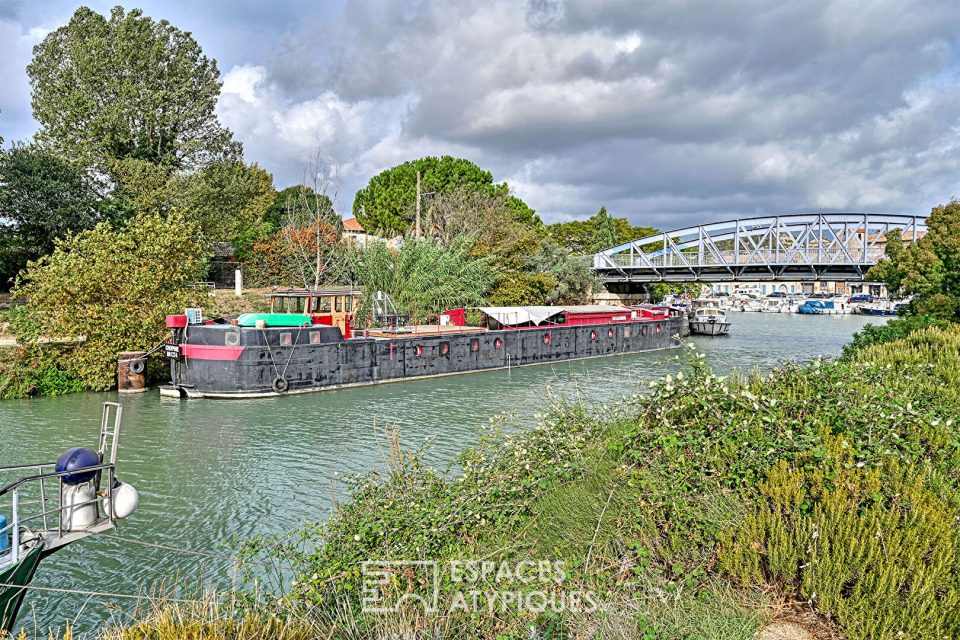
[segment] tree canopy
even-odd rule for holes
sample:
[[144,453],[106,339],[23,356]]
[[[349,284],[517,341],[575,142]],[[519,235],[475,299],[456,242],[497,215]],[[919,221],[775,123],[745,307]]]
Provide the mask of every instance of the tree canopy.
[[615,218],[610,216],[604,206],[599,211],[588,219],[553,224],[546,227],[548,235],[563,246],[578,254],[587,254],[609,248],[640,238],[658,233],[658,230],[651,227],[636,227],[631,225],[627,218]]
[[914,296],[909,309],[914,313],[955,319],[960,318],[960,200],[953,200],[947,204],[933,208],[927,220],[927,233],[913,244],[904,244],[904,239],[899,229],[886,232],[886,257],[868,271],[867,278],[884,282],[892,294],[899,297]]
[[55,240],[73,232],[93,227],[103,216],[98,204],[98,199],[85,173],[69,163],[36,147],[17,145],[7,151],[0,151],[0,233],[2,237],[3,271],[0,275],[4,284],[31,260],[53,250]]
[[353,214],[368,231],[386,234],[404,234],[415,219],[417,172],[421,173],[421,204],[424,214],[431,205],[431,198],[437,195],[448,194],[458,190],[474,190],[494,195],[501,194],[510,197],[510,208],[518,221],[536,225],[539,221],[534,212],[520,199],[509,195],[509,188],[505,183],[495,184],[491,173],[464,159],[445,156],[439,158],[427,157],[403,163],[374,176],[364,188],[357,192],[353,206]]
[[33,115],[40,124],[37,140],[65,157],[109,175],[116,160],[134,158],[177,169],[201,167],[219,158],[239,158],[240,145],[232,141],[232,134],[219,123],[214,112],[222,83],[215,60],[205,57],[194,37],[163,20],[155,21],[136,9],[127,12],[116,6],[108,18],[81,6],[66,25],[50,33],[34,49],[33,58],[27,69],[31,87]]
[[280,229],[291,221],[302,221],[312,216],[313,212],[326,210],[333,211],[333,204],[330,198],[325,194],[318,194],[311,187],[303,185],[295,185],[277,192],[270,206],[265,213],[264,220],[270,225],[272,230]]
[[264,215],[274,202],[275,192],[271,175],[256,164],[248,165],[240,161],[226,160],[213,163],[199,172],[175,179],[173,183],[173,209],[183,214],[186,219],[196,221],[199,225],[203,238],[209,242],[233,242],[238,233],[259,235],[258,227],[264,224]]

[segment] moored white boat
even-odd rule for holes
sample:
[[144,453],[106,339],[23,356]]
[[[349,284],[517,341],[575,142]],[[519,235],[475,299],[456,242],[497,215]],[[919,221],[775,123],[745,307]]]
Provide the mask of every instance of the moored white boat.
[[730,324],[727,320],[725,311],[716,307],[708,306],[710,307],[701,307],[694,310],[693,317],[690,322],[690,330],[693,334],[714,336],[719,335],[725,335],[729,332]]
[[783,311],[786,300],[782,298],[768,298],[763,300],[759,311],[770,313],[779,313]]

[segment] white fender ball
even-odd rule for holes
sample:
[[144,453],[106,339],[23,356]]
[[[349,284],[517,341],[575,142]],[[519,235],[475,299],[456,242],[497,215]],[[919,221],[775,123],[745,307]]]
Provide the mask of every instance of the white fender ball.
[[112,496],[112,506],[109,500],[104,500],[104,509],[107,515],[111,515],[115,509],[115,517],[121,519],[126,518],[134,512],[139,503],[139,493],[132,485],[118,481],[113,487]]

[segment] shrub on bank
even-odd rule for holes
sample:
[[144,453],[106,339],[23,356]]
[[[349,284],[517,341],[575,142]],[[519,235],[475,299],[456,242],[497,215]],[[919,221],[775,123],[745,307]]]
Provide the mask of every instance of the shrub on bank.
[[922,638],[960,638],[960,558],[957,554],[958,492],[922,467],[907,467],[893,461],[873,468],[858,468],[845,439],[837,439],[825,464],[810,470],[780,462],[761,486],[761,496],[756,508],[736,529],[721,536],[720,567],[745,583],[782,582],[796,586],[801,597],[815,601],[819,611],[840,621],[849,637],[876,640],[893,637]]
[[867,324],[861,331],[855,333],[851,342],[844,346],[842,356],[846,358],[867,347],[877,344],[881,344],[904,338],[913,332],[928,327],[947,328],[951,322],[943,318],[925,315],[911,315],[897,318],[880,325]]
[[55,346],[39,346],[34,348],[15,347],[0,349],[0,400],[19,399],[33,395],[56,396],[85,390],[83,382],[58,364],[69,356],[68,350],[63,350]]
[[15,295],[26,298],[21,325],[26,331],[17,336],[26,344],[41,345],[41,338],[74,339],[69,356],[56,363],[58,368],[90,390],[104,390],[112,387],[115,380],[117,352],[146,349],[156,345],[166,334],[164,316],[172,310],[181,309],[195,301],[197,293],[190,285],[198,280],[204,269],[204,249],[198,238],[198,228],[179,217],[141,216],[117,231],[104,224],[57,241],[55,252],[29,264],[18,283]]
[[[742,585],[776,585],[810,599],[852,638],[937,637],[956,633],[957,568],[960,443],[960,327],[922,329],[893,342],[865,346],[838,362],[785,367],[766,376],[715,376],[698,359],[690,370],[658,382],[650,392],[598,417],[577,406],[553,416],[532,433],[486,441],[465,455],[462,475],[441,474],[410,457],[394,464],[388,476],[361,478],[351,499],[327,522],[303,529],[293,538],[256,541],[248,551],[291,566],[296,579],[285,598],[273,603],[276,611],[295,611],[323,619],[342,611],[374,624],[359,608],[362,579],[359,563],[368,560],[483,558],[509,562],[546,557],[563,560],[567,575],[562,587],[590,589],[602,607],[597,612],[498,615],[451,613],[442,606],[456,585],[441,584],[441,608],[423,628],[447,630],[439,635],[515,636],[550,627],[557,636],[588,634],[617,612],[621,631],[663,639],[687,635],[663,622],[663,602],[676,609],[716,591],[730,578]],[[742,603],[730,606],[732,620],[763,621]],[[416,587],[403,574],[393,577],[398,591]],[[809,546],[814,534],[821,543],[811,561]],[[725,637],[704,630],[700,637]]]

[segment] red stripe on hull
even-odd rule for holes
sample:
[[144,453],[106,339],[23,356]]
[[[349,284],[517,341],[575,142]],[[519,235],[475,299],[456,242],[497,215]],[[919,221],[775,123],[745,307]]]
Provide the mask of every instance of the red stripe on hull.
[[180,349],[181,355],[188,359],[205,360],[236,361],[240,356],[244,350],[244,346],[191,345],[187,344],[181,344]]

